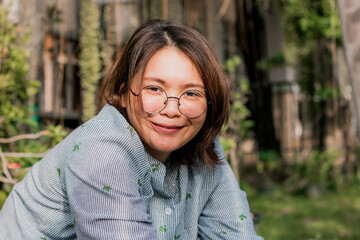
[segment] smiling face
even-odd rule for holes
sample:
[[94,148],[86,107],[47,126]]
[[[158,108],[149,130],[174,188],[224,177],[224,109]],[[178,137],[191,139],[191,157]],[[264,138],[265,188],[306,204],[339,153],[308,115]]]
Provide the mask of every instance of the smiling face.
[[180,97],[185,91],[196,90],[205,93],[205,88],[202,80],[196,68],[189,58],[179,50],[173,47],[166,47],[156,52],[150,59],[146,67],[142,81],[140,74],[135,75],[131,83],[131,88],[136,94],[140,93],[142,88],[152,85],[158,86],[164,90],[169,98],[166,106],[161,112],[154,114],[149,114],[144,112],[137,103],[139,97],[129,93],[122,97],[121,104],[126,110],[130,123],[138,133],[148,153],[159,161],[164,163],[172,152],[180,148],[190,141],[201,130],[206,118],[206,112],[195,118],[188,118],[181,114],[178,108],[178,102],[176,98]]

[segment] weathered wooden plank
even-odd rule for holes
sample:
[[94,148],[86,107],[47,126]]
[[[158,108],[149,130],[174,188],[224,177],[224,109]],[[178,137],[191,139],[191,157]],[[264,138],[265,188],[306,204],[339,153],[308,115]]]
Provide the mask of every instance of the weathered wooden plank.
[[350,80],[352,85],[352,94],[354,106],[354,114],[356,115],[357,123],[357,136],[360,140],[360,40],[360,1],[354,0],[337,0],[342,29],[342,33],[345,52]]

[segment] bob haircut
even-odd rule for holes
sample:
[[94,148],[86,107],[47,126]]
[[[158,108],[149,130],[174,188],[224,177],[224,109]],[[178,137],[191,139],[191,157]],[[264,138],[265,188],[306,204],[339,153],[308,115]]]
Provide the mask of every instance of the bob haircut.
[[206,96],[211,102],[208,106],[206,119],[202,128],[199,132],[192,140],[182,147],[172,152],[169,159],[171,163],[178,164],[187,164],[196,165],[200,163],[204,163],[209,166],[222,164],[214,149],[214,139],[219,133],[223,125],[227,123],[229,116],[229,90],[227,80],[223,71],[213,51],[203,36],[195,30],[187,26],[156,19],[149,22],[139,27],[128,41],[121,53],[104,79],[100,91],[100,95],[101,101],[111,104],[115,107],[127,118],[126,110],[121,107],[120,100],[122,95],[128,94],[130,85],[132,80],[137,73],[143,75],[146,66],[152,56],[159,50],[165,47],[173,47],[184,53],[192,62],[197,69],[200,75],[206,89]]

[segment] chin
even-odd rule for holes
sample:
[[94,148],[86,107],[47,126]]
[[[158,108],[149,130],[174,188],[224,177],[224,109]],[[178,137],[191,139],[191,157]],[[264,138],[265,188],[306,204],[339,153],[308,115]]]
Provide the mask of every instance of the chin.
[[170,143],[168,144],[163,144],[160,146],[155,146],[156,149],[161,152],[170,152],[170,153],[176,150],[177,150],[183,146],[185,144],[174,144],[176,143],[170,144]]
[[170,146],[162,147],[164,146],[160,146],[156,148],[158,151],[162,152],[166,152],[170,153],[179,149],[180,148],[182,147],[180,146]]

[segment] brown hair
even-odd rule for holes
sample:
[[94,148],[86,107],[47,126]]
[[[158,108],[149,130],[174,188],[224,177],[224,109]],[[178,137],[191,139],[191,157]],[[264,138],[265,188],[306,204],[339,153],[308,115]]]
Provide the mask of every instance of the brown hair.
[[206,120],[201,130],[191,141],[181,148],[172,153],[170,159],[178,163],[187,164],[197,164],[196,159],[201,159],[201,161],[210,166],[221,163],[215,151],[213,142],[215,138],[219,133],[223,125],[227,122],[229,115],[229,91],[227,81],[223,71],[213,51],[203,36],[195,30],[186,26],[161,20],[152,20],[138,28],[127,43],[102,83],[100,95],[102,101],[110,104],[116,107],[126,118],[126,113],[120,104],[120,96],[128,92],[131,81],[137,73],[143,74],[146,66],[151,57],[159,50],[165,47],[170,46],[177,48],[185,54],[193,63],[196,67],[203,81],[206,90],[206,94],[211,103],[208,107]]

